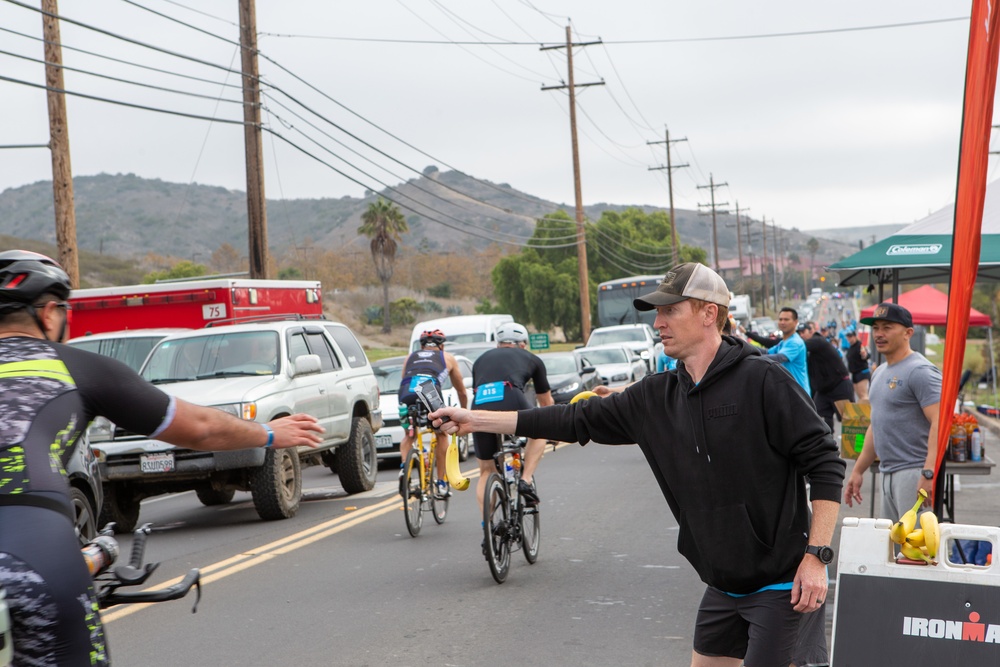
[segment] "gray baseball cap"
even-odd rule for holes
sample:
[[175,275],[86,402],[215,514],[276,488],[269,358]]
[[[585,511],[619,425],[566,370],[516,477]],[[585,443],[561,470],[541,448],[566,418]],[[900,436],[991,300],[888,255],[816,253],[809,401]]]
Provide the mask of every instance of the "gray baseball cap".
[[677,266],[668,271],[656,290],[634,299],[633,304],[636,309],[642,311],[652,310],[658,306],[669,305],[693,298],[728,307],[730,300],[730,293],[725,281],[714,271],[701,263],[689,262]]

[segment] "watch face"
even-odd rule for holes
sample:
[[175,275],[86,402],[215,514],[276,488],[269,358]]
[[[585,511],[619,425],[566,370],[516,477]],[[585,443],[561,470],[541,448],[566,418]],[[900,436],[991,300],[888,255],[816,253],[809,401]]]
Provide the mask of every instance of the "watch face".
[[826,546],[820,548],[819,551],[818,556],[821,562],[825,564],[828,564],[832,562],[834,555],[833,548]]
[[934,476],[934,472],[930,470],[922,470],[922,476],[927,479],[933,479]]

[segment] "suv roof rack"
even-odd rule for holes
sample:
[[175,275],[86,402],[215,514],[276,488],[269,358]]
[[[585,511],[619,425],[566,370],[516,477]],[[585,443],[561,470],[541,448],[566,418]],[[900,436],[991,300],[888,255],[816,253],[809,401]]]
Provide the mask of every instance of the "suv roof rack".
[[214,320],[206,323],[205,328],[228,325],[262,322],[289,321],[316,321],[325,320],[325,316],[295,313],[283,314],[255,315]]

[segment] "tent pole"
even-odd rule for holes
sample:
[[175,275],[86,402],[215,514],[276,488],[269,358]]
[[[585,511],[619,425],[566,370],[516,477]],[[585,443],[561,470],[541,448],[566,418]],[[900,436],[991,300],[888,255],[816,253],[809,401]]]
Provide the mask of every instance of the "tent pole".
[[990,347],[990,357],[991,369],[990,374],[992,382],[993,404],[994,408],[998,407],[997,404],[996,368],[996,364],[994,356],[994,350],[992,330],[992,324],[988,328],[988,343]]
[[893,303],[899,304],[899,282],[898,269],[893,269],[892,274],[892,293]]

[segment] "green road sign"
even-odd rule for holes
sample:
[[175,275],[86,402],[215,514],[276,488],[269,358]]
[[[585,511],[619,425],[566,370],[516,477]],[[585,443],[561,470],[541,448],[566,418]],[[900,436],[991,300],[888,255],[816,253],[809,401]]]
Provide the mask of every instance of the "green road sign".
[[530,349],[534,350],[545,349],[549,349],[549,337],[547,333],[534,333],[529,335],[529,339]]

